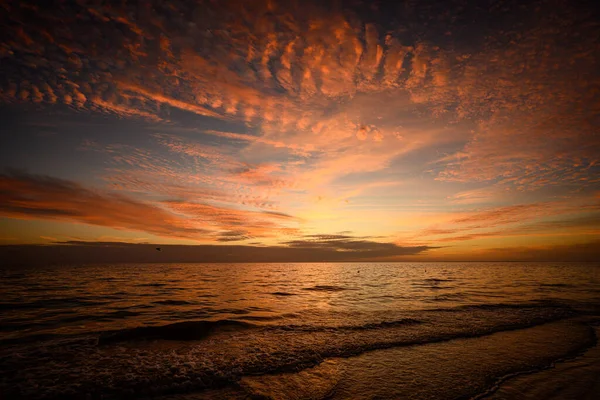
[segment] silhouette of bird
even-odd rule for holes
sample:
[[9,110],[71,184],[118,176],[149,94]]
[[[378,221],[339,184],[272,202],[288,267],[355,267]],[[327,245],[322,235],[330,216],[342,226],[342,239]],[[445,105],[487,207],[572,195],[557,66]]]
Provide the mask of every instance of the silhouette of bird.
[[159,247],[156,248],[157,251],[161,251],[161,248]]

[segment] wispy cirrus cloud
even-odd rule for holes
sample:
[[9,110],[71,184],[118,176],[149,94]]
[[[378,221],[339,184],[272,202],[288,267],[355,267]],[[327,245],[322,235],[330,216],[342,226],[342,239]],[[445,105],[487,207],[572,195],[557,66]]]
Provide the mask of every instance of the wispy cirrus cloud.
[[230,146],[214,146],[168,134],[152,134],[152,143],[162,148],[146,149],[124,145],[100,145],[96,143],[87,143],[82,148],[106,154],[109,158],[109,166],[105,171],[103,178],[112,188],[128,192],[156,197],[176,198],[193,201],[217,201],[238,205],[252,205],[259,208],[272,209],[277,206],[276,201],[258,189],[267,188],[274,189],[293,186],[294,182],[290,164],[285,164],[285,171],[282,163],[264,163],[256,164],[235,158],[234,148]]
[[444,222],[435,224],[416,233],[414,237],[442,243],[467,241],[476,239],[512,236],[530,236],[557,235],[567,229],[571,235],[591,234],[595,231],[590,231],[600,214],[600,205],[594,198],[584,197],[573,201],[561,201],[523,204],[491,208],[475,211],[452,214],[446,217]]
[[[229,208],[203,203],[183,201],[163,201],[162,204],[169,209],[178,214],[186,216],[188,220],[192,221],[196,224],[204,226],[209,226],[230,232],[244,233],[233,236],[240,237],[252,238],[263,237],[283,237],[291,235],[297,232],[296,224],[297,226],[298,219],[290,215],[282,213],[255,211]],[[229,233],[225,237],[232,237]]]

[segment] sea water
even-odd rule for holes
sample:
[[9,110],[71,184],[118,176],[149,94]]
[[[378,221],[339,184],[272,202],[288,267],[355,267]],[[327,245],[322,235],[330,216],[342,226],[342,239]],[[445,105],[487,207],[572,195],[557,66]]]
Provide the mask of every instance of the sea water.
[[[148,264],[56,266],[29,268],[5,268],[0,271],[0,394],[6,399],[123,398],[203,399],[215,398],[330,399],[362,398],[401,399],[518,398],[536,398],[541,392],[518,390],[513,388],[544,387],[544,398],[559,398],[578,381],[580,398],[595,393],[594,380],[598,373],[598,357],[586,358],[585,354],[595,354],[596,326],[600,317],[600,263],[361,263],[253,264]],[[561,375],[564,384],[554,389],[540,381],[545,374]]]

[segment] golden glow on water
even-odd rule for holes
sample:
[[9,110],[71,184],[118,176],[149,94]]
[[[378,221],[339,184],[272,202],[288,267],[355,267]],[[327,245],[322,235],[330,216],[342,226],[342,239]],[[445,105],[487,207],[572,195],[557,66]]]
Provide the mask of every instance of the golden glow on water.
[[[54,384],[42,386],[47,393],[60,397],[66,393],[127,393],[132,390],[155,396],[178,392],[199,394],[197,398],[243,398],[251,395],[285,399],[290,392],[307,399],[326,394],[333,399],[374,394],[404,398],[412,393],[427,398],[445,399],[477,394],[503,376],[530,366],[540,368],[553,360],[580,351],[594,342],[590,325],[600,300],[599,264],[552,263],[332,263],[274,264],[138,264],[56,267],[1,271],[0,289],[4,292],[0,357],[1,367],[15,372],[2,390],[23,397],[32,396],[30,378]],[[38,361],[40,357],[60,363],[50,369]],[[161,385],[148,385],[148,380],[160,379]],[[7,357],[17,351],[20,357]]]
[[[262,324],[273,324],[280,320],[308,323],[343,324],[347,318],[367,318],[368,314],[386,315],[411,310],[445,308],[472,304],[528,302],[538,300],[590,301],[597,298],[598,272],[592,265],[528,263],[311,263],[307,264],[164,264],[55,267],[31,271],[18,280],[6,280],[2,283],[5,303],[22,302],[38,306],[5,312],[5,319],[19,318],[27,332],[54,332],[71,333],[149,324],[154,325],[189,320],[237,319]],[[10,337],[22,335],[15,322],[16,331],[6,329],[1,336]],[[73,322],[63,322],[75,314]]]

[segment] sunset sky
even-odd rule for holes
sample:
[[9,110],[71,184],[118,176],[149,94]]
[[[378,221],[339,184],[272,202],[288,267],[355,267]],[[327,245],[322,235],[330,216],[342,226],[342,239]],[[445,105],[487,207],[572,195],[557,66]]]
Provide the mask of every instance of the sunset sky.
[[323,259],[434,260],[593,259],[600,253],[600,28],[593,2],[577,1],[335,1],[70,1],[0,1],[0,245],[112,242],[215,246],[251,255],[261,251],[291,251],[298,262],[323,251]]

